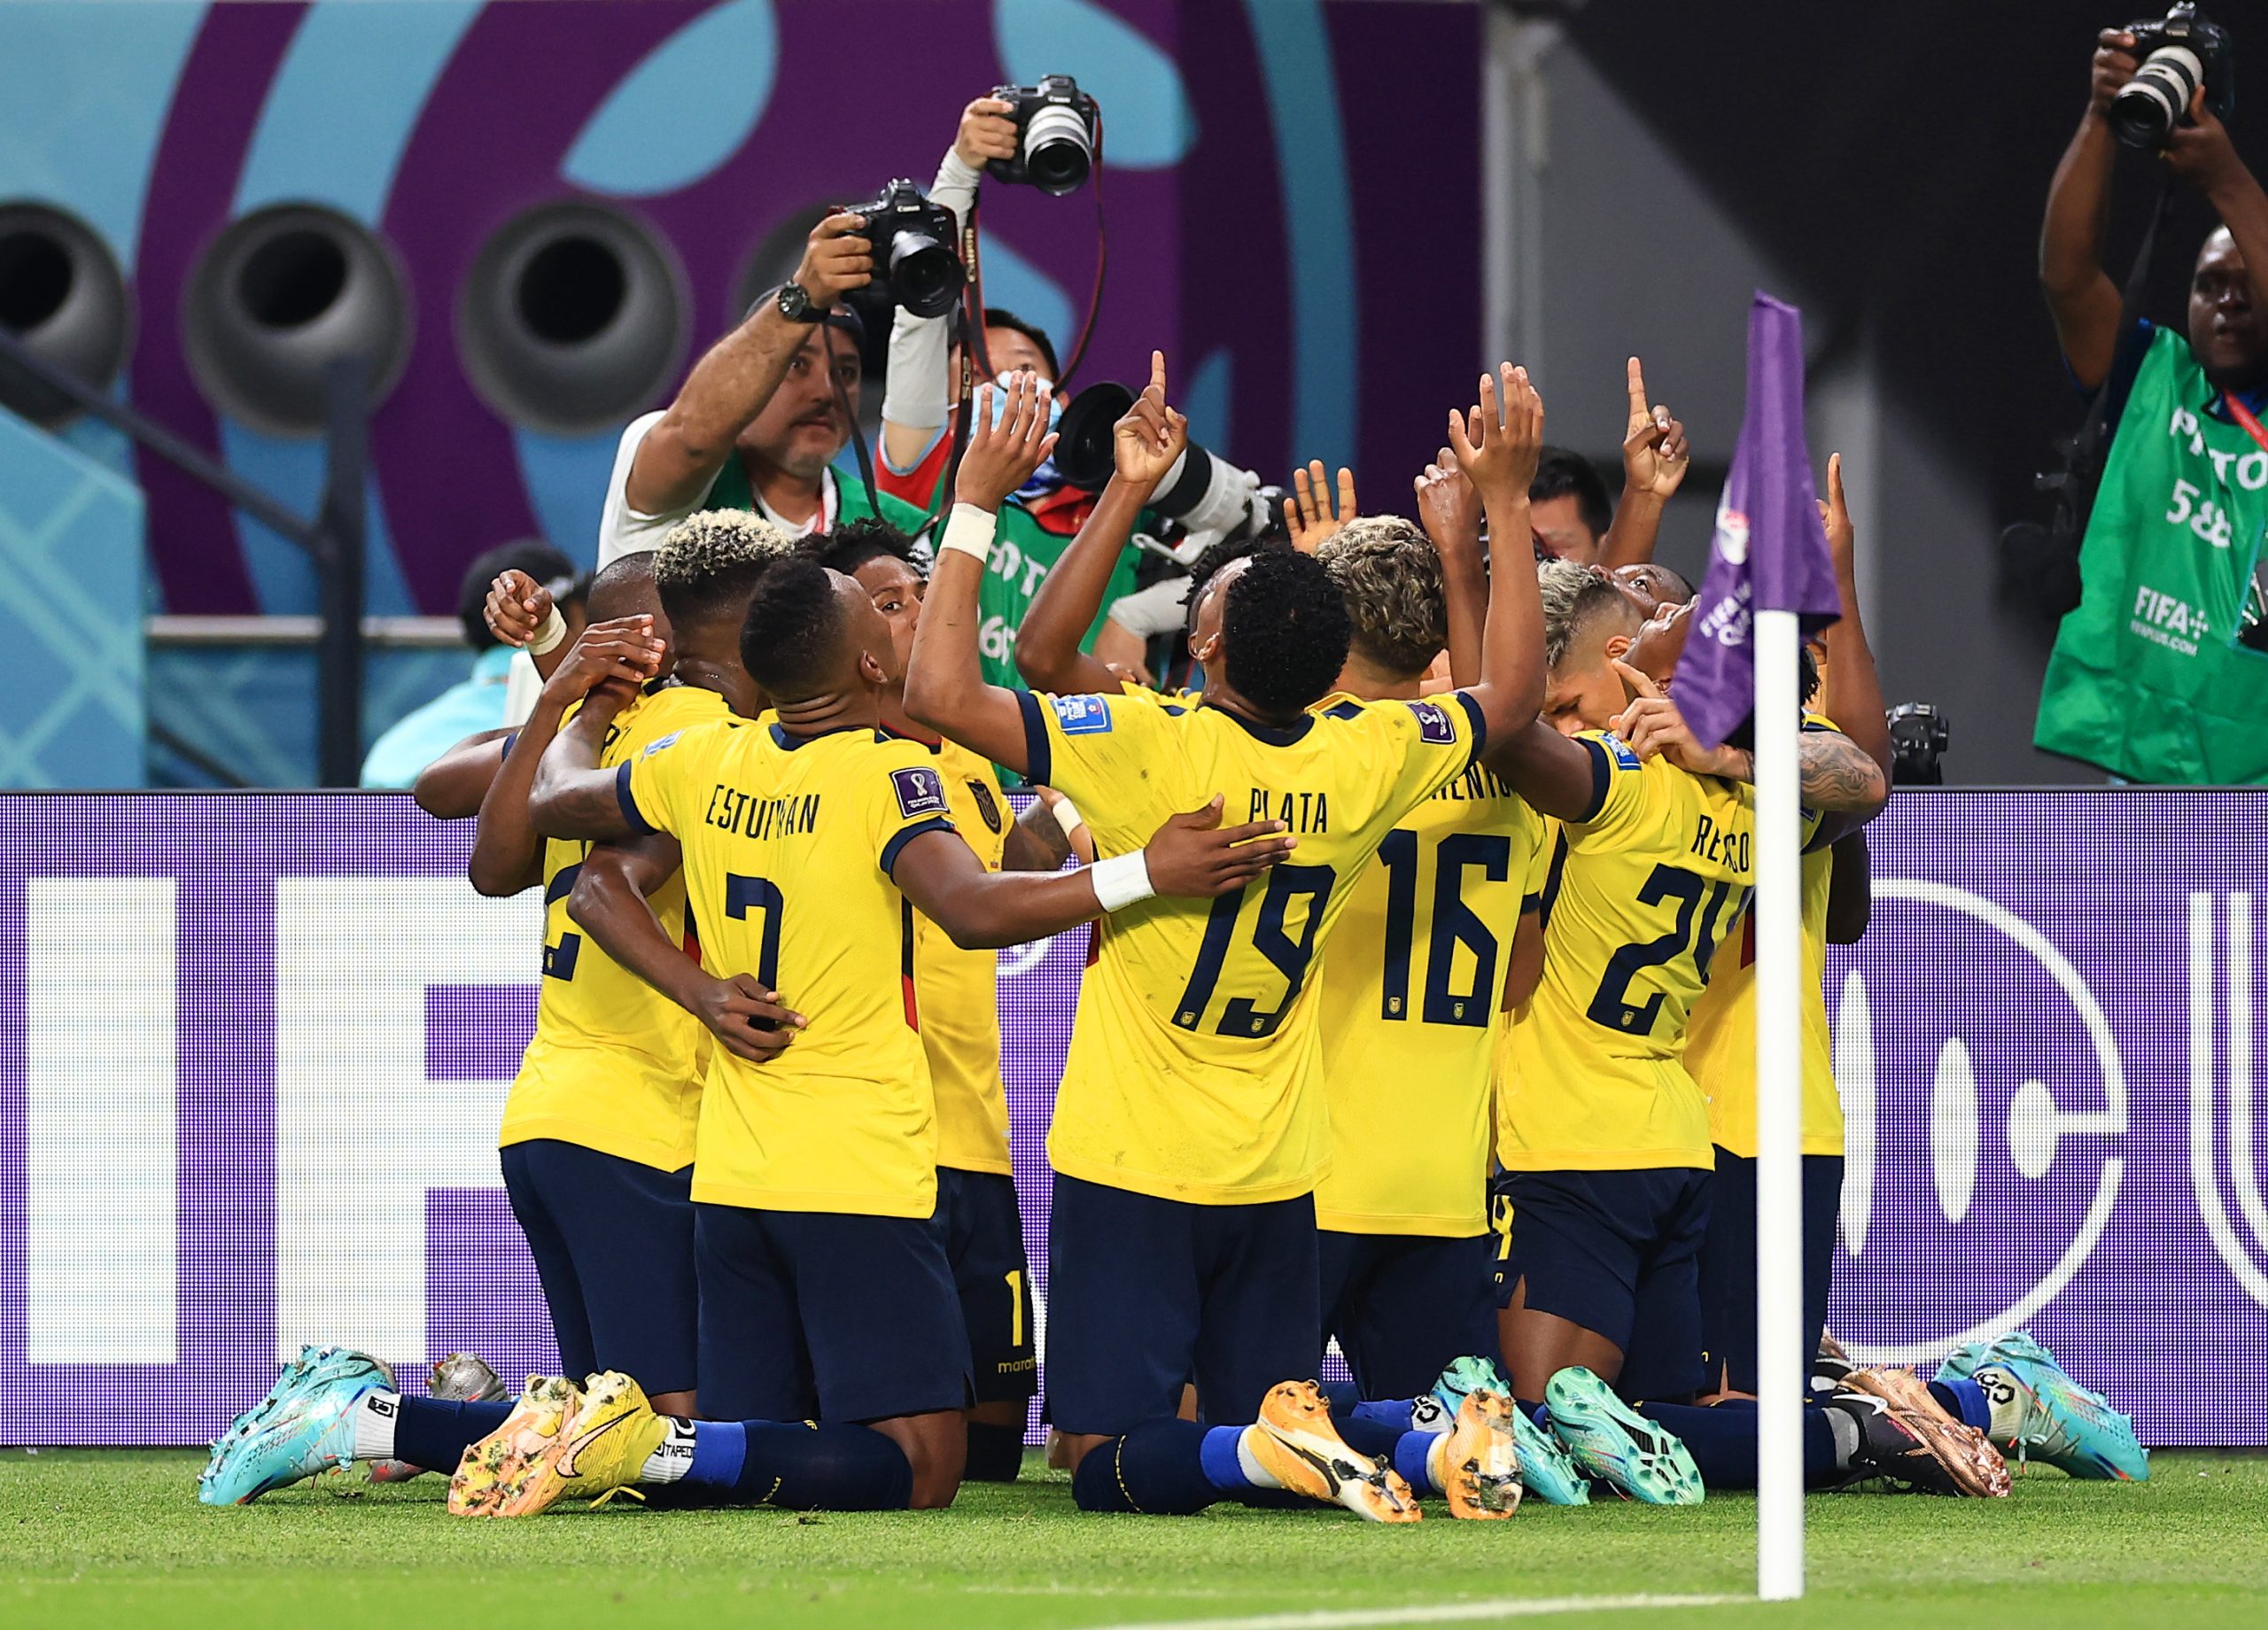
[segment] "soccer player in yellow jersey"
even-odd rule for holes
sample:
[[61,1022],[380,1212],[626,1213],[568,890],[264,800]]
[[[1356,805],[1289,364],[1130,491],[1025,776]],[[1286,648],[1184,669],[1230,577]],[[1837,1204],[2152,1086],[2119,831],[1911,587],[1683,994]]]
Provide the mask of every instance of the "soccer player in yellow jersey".
[[[1037,1383],[1032,1292],[1010,1156],[1008,1110],[1002,1073],[997,952],[990,948],[964,950],[928,918],[916,914],[914,980],[923,1047],[936,1094],[938,1127],[938,1216],[969,1337],[975,1403],[969,1413],[968,1479],[1013,1481],[1021,1469],[1027,1409]],[[884,687],[880,702],[885,729],[928,746],[943,779],[952,822],[990,870],[1055,872],[1071,853],[1065,832],[1047,805],[1035,801],[1022,821],[1014,819],[989,761],[913,724],[904,714],[902,678]],[[918,625],[925,580],[910,539],[883,520],[867,517],[804,546],[812,559],[858,581],[889,624],[901,676]]]
[[[1204,910],[1162,902],[1115,916],[1101,929],[1081,998],[1049,1145],[1055,1182],[1050,1245],[1050,1409],[1074,1463],[1074,1494],[1090,1510],[1188,1511],[1262,1487],[1289,1486],[1386,1521],[1416,1516],[1408,1486],[1341,1440],[1311,1383],[1319,1349],[1314,1191],[1329,1160],[1317,982],[1309,977],[1363,867],[1411,811],[1466,772],[1487,740],[1531,719],[1541,689],[1540,634],[1528,556],[1500,562],[1493,578],[1478,684],[1435,701],[1380,700],[1314,711],[1348,656],[1348,612],[1330,574],[1309,555],[1263,550],[1223,569],[1206,585],[1191,648],[1206,671],[1205,695],[1193,707],[1131,689],[1047,697],[985,685],[977,656],[976,597],[991,517],[968,503],[955,506],[924,609],[906,694],[913,717],[1076,802],[1105,854],[1129,847],[1161,809],[1224,794],[1232,811],[1285,819],[1301,847],[1266,882]],[[1505,368],[1502,411],[1494,378],[1454,434],[1503,535],[1526,536],[1525,485],[1540,439],[1542,407],[1522,373]],[[1132,514],[1177,456],[1184,427],[1165,402],[1163,358],[1153,355],[1151,385],[1115,430],[1115,474],[1095,513]],[[1036,433],[1045,407],[1017,385],[1003,421],[1008,436]],[[1173,1419],[1184,1382],[1192,1379],[1210,1428]]]
[[472,1514],[526,1515],[567,1494],[677,1478],[746,1500],[857,1509],[947,1504],[963,1473],[967,1342],[935,1217],[937,1126],[913,997],[913,912],[918,909],[966,946],[1014,943],[1046,935],[1165,889],[1208,896],[1239,889],[1285,852],[1271,821],[1217,829],[1215,813],[1172,816],[1148,847],[1072,874],[993,874],[953,830],[942,779],[928,749],[881,731],[880,695],[897,670],[888,625],[858,584],[799,555],[769,565],[757,583],[741,634],[742,664],[776,706],[774,724],[707,723],[662,739],[616,770],[599,762],[617,687],[603,687],[547,753],[530,800],[534,824],[552,836],[610,840],[668,831],[681,845],[688,910],[701,927],[704,978],[719,986],[748,975],[794,1005],[788,1045],[760,1065],[724,1046],[713,1050],[696,1137],[695,1172],[702,1407],[717,1423],[672,1425],[653,1415],[633,1381],[607,1375],[571,1400],[540,1382],[524,1397],[518,1417],[470,1456],[452,1490],[452,1507]]

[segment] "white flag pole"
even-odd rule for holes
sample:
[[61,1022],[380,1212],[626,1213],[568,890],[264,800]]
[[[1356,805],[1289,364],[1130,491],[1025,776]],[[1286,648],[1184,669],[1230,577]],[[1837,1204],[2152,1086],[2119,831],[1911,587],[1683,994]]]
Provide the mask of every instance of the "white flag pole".
[[1758,1591],[1764,1601],[1799,1598],[1805,1587],[1803,1404],[1807,1378],[1803,1343],[1800,999],[1801,972],[1799,782],[1798,617],[1792,610],[1759,609],[1754,616],[1755,896],[1758,1157],[1757,1173],[1759,1454]]

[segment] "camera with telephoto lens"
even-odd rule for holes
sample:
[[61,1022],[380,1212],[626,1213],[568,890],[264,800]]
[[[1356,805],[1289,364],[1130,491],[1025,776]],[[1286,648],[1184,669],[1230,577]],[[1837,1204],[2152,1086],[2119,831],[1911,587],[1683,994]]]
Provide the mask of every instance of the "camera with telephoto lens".
[[1949,744],[1949,722],[1941,710],[1927,702],[1908,702],[1890,709],[1886,716],[1892,749],[1892,785],[1942,785],[1944,779],[1940,758]]
[[[1158,485],[1146,507],[1169,522],[1177,523],[1184,536],[1167,552],[1186,565],[1213,542],[1256,533],[1266,527],[1272,513],[1270,493],[1255,473],[1232,465],[1191,441]],[[1123,384],[1104,381],[1081,391],[1062,410],[1053,462],[1065,483],[1089,492],[1100,492],[1115,473],[1114,427],[1133,405],[1137,394]]]
[[919,318],[936,317],[950,311],[959,299],[967,276],[955,246],[959,229],[951,211],[931,202],[911,180],[894,179],[872,200],[843,206],[843,213],[860,215],[866,222],[859,234],[874,246],[873,286],[879,294]]
[[1072,76],[1047,74],[1034,87],[997,87],[991,96],[1010,105],[1018,133],[1018,151],[1015,159],[989,160],[986,172],[1000,182],[1034,186],[1052,196],[1065,196],[1086,182],[1100,145],[1099,111],[1094,98],[1082,92]]
[[2175,128],[2186,121],[2192,98],[2202,84],[2207,110],[2224,120],[2233,112],[2234,43],[2227,31],[2199,13],[2194,4],[2172,4],[2164,19],[2138,20],[2125,26],[2141,63],[2132,80],[2116,94],[2105,117],[2120,141],[2140,149],[2163,146]]

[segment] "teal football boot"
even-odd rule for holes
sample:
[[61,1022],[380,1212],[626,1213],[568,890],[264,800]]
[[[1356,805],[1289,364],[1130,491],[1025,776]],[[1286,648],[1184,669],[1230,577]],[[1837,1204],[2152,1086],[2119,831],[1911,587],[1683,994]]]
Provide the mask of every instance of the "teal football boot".
[[[1580,1505],[1590,1503],[1590,1484],[1559,1442],[1515,1404],[1511,1411],[1521,1478],[1528,1494],[1554,1505]],[[1482,1355],[1457,1359],[1441,1375],[1429,1397],[1441,1406],[1439,1430],[1447,1430],[1468,1393],[1476,1390],[1494,1392],[1510,1401],[1512,1392],[1495,1361]],[[1424,1412],[1413,1407],[1413,1428],[1433,1430],[1418,1417]]]
[[369,1393],[391,1389],[390,1376],[374,1357],[349,1348],[308,1346],[284,1367],[276,1383],[257,1404],[238,1417],[213,1445],[211,1457],[198,1481],[198,1501],[210,1505],[244,1504],[263,1494],[351,1463],[354,1453],[354,1407]]
[[1692,1505],[1705,1501],[1705,1485],[1688,1449],[1672,1432],[1633,1413],[1605,1383],[1585,1367],[1571,1366],[1554,1374],[1545,1391],[1550,1429],[1584,1474],[1607,1483],[1634,1500],[1655,1505]]
[[[1939,1366],[1938,1378],[1969,1378],[1983,1387],[1995,1411],[1993,1435],[2021,1460],[2037,1456],[2078,1479],[2147,1481],[2149,1460],[2135,1432],[2131,1417],[2114,1409],[2103,1395],[2078,1384],[2028,1331],[2016,1331],[1984,1343],[1963,1344]],[[2021,1410],[2010,1430],[2008,1417],[2012,1410]]]

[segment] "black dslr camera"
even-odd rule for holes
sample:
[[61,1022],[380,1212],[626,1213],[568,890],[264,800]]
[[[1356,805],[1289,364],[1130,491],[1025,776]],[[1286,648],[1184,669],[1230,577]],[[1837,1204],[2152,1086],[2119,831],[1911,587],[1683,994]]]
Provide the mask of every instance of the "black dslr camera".
[[1071,75],[1043,75],[1037,87],[998,87],[991,95],[1011,105],[1019,136],[1017,158],[989,161],[987,174],[1004,182],[1031,185],[1052,196],[1066,196],[1086,182],[1100,145],[1099,110],[1094,98],[1082,92]]
[[879,294],[918,317],[936,317],[951,311],[959,298],[967,277],[956,248],[958,227],[951,211],[932,203],[911,180],[894,179],[872,200],[843,206],[843,212],[862,216],[866,223],[860,233],[873,246],[875,268],[872,285]]
[[2204,88],[2206,109],[2225,120],[2233,110],[2234,49],[2229,33],[2198,12],[2195,5],[2185,0],[2171,6],[2163,19],[2142,19],[2125,25],[2141,60],[2134,77],[2114,97],[2106,119],[2121,142],[2140,148],[2163,147],[2173,129],[2186,120],[2190,103],[2200,84]]
[[1949,721],[1940,710],[1928,702],[1907,702],[1890,709],[1886,717],[1892,746],[1892,785],[1942,785],[1944,778],[1940,759],[1950,742]]

